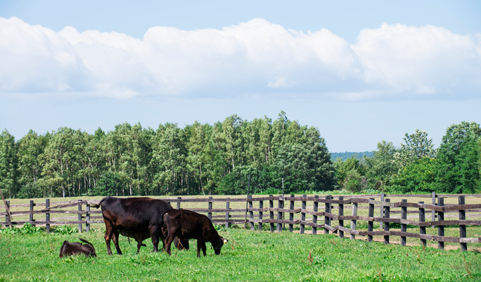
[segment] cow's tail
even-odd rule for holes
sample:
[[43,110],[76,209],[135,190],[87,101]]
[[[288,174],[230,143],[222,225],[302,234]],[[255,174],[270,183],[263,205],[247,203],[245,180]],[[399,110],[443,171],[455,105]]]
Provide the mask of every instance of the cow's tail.
[[159,227],[161,227],[165,226],[164,217],[167,212],[171,210],[172,210],[174,209],[169,209],[167,210],[162,213],[160,219],[161,217],[162,223],[161,221],[161,226]]
[[86,240],[82,238],[79,238],[79,240],[93,247],[93,245],[89,242]]
[[108,198],[110,197],[106,197],[102,199],[99,203],[95,205],[91,205],[91,207],[96,208],[98,209],[104,201]]

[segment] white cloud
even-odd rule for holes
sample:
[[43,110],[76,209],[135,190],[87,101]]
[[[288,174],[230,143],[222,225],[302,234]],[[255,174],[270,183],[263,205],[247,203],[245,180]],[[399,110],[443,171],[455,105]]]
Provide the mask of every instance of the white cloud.
[[95,30],[79,32],[74,27],[65,27],[59,33],[38,25],[30,25],[17,18],[0,19],[0,93],[63,93],[67,95],[74,93],[89,95],[120,98],[128,98],[138,95],[174,95],[202,97],[221,97],[251,93],[279,94],[312,95],[352,100],[427,97],[441,98],[446,96],[459,98],[474,97],[481,89],[481,35],[457,35],[441,27],[430,26],[412,27],[398,24],[394,25],[383,24],[380,28],[361,30],[356,44],[350,45],[343,39],[326,29],[305,33],[301,31],[290,30],[262,19],[257,19],[220,29],[204,29],[185,31],[170,27],[151,27],[140,40],[117,32],[103,33]]
[[289,79],[287,79],[283,77],[279,78],[278,78],[274,81],[269,81],[269,83],[267,85],[268,87],[273,88],[284,88],[291,87],[296,84],[295,82]]

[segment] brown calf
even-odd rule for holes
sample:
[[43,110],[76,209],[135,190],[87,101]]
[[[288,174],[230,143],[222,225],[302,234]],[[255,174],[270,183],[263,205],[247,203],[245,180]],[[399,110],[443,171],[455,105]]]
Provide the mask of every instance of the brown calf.
[[84,239],[80,238],[78,239],[83,242],[87,244],[82,244],[77,242],[73,243],[67,242],[69,241],[64,241],[64,242],[60,250],[60,254],[59,257],[70,256],[72,255],[83,254],[88,257],[89,256],[96,257],[95,249],[91,243]]
[[170,248],[172,243],[177,236],[180,239],[197,239],[197,257],[200,257],[200,250],[202,249],[204,256],[206,256],[206,242],[211,242],[216,255],[219,255],[222,247],[228,240],[221,237],[215,229],[209,218],[205,216],[189,210],[178,210],[172,209],[165,212],[163,219],[165,225],[162,229],[166,242],[166,250],[169,255],[171,254]]

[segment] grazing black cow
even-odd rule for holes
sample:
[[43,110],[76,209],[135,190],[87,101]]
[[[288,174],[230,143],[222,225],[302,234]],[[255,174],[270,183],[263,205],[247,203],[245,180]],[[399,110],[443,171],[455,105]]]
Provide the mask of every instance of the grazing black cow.
[[163,242],[164,238],[161,229],[164,224],[161,216],[168,210],[172,209],[171,205],[162,200],[154,199],[146,197],[134,198],[124,198],[106,197],[100,201],[98,205],[93,205],[94,208],[101,207],[104,220],[106,227],[105,239],[107,247],[108,254],[111,255],[110,240],[112,239],[115,245],[118,254],[122,254],[118,242],[119,234],[127,237],[134,238],[137,242],[137,254],[142,246],[142,241],[151,237],[153,245],[153,251],[157,253],[158,249],[159,237]]
[[69,241],[64,241],[64,242],[60,250],[60,254],[59,257],[61,258],[65,256],[69,256],[79,254],[83,254],[88,257],[89,256],[96,257],[95,249],[91,243],[84,239],[80,238],[78,239],[83,242],[87,244],[82,244],[77,242],[73,243],[67,242]]
[[216,255],[219,255],[222,247],[228,240],[221,237],[215,229],[210,219],[205,216],[189,210],[177,210],[173,209],[165,212],[163,218],[165,226],[162,230],[164,234],[166,251],[170,256],[171,252],[171,244],[176,236],[181,239],[197,239],[197,257],[200,257],[200,250],[202,249],[204,256],[206,256],[206,242],[211,242]]

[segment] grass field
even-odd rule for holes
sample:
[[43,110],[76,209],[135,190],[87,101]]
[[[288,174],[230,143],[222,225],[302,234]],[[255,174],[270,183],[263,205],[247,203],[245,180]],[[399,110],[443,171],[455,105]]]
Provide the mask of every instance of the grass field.
[[[220,230],[221,235],[229,239],[220,256],[216,256],[208,243],[207,257],[197,258],[195,250],[196,242],[191,242],[192,249],[188,251],[173,250],[171,257],[164,253],[151,253],[152,245],[150,240],[145,240],[147,247],[142,248],[140,254],[136,255],[136,243],[129,244],[125,237],[121,237],[120,242],[124,255],[107,256],[102,227],[88,233],[67,235],[42,233],[18,235],[0,234],[0,281],[174,281],[368,281],[481,281],[481,253],[477,252],[444,251],[416,246],[404,247],[397,245],[385,245],[377,242],[369,243],[358,240],[341,239],[334,235],[302,235],[294,233],[273,233],[236,229]],[[65,258],[58,257],[60,247],[64,240],[75,241],[80,236],[93,243],[97,251],[98,258],[87,258],[80,256]]]

